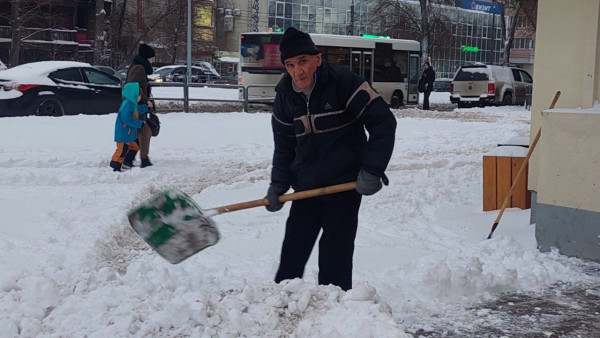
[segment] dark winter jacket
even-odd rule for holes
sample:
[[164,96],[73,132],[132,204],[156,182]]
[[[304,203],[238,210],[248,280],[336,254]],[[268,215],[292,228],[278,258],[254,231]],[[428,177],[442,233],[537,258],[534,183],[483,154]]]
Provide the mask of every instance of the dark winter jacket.
[[126,79],[124,83],[138,82],[140,87],[140,93],[142,97],[140,102],[145,103],[149,100],[150,94],[150,89],[148,85],[148,80],[147,75],[152,74],[153,70],[151,65],[149,61],[145,58],[139,55],[135,55],[133,59],[132,63],[128,70]]
[[433,91],[433,86],[435,79],[435,72],[431,66],[423,71],[419,84],[420,90],[421,92],[428,91],[430,92]]
[[[350,71],[338,65],[330,65],[324,61],[317,71],[318,77],[308,102],[303,94],[293,91],[291,77],[286,73],[276,87],[276,96],[273,108],[272,123],[275,146],[271,182],[286,187],[292,186],[296,191],[355,181],[360,168],[381,178],[391,157],[394,144],[396,121],[387,104],[371,87],[368,83]],[[365,127],[369,134],[368,141],[365,131]]]

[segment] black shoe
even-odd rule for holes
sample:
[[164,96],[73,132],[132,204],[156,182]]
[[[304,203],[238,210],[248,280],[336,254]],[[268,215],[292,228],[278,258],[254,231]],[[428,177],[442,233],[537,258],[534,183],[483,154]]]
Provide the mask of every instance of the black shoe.
[[129,169],[133,167],[133,162],[137,153],[137,151],[129,151],[126,155],[123,162],[123,166],[129,167],[126,169]]
[[121,167],[122,167],[121,163],[115,161],[111,161],[109,165],[112,169],[113,167],[113,171],[119,171],[119,172],[121,171]]
[[143,159],[142,158],[140,167],[143,168],[154,165],[149,161],[151,160],[147,159]]

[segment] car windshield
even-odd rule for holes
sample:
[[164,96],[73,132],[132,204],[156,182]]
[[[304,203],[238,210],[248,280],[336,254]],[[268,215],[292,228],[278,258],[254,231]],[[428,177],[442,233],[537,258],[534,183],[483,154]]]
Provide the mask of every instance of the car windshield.
[[489,79],[488,70],[485,66],[481,67],[477,66],[478,67],[462,67],[457,73],[453,81],[480,81]]
[[170,68],[162,68],[155,71],[154,74],[159,74],[157,75],[163,76],[172,72],[174,68],[172,67],[168,67]]

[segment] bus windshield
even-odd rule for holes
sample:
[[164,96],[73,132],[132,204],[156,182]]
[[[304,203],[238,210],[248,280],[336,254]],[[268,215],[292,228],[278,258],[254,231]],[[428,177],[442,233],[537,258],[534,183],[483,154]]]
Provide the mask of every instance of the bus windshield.
[[246,34],[241,36],[241,61],[242,72],[265,74],[282,74],[285,69],[280,60],[279,44],[282,34]]

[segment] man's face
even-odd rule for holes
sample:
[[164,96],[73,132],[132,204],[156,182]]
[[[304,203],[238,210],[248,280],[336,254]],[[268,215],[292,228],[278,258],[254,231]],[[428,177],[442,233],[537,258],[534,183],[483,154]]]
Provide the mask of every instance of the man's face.
[[429,67],[429,65],[428,64],[424,64],[424,69],[428,69]]
[[320,54],[314,55],[305,54],[290,58],[285,60],[285,69],[292,78],[294,83],[301,91],[309,88],[312,86],[316,70],[322,63],[322,59]]

